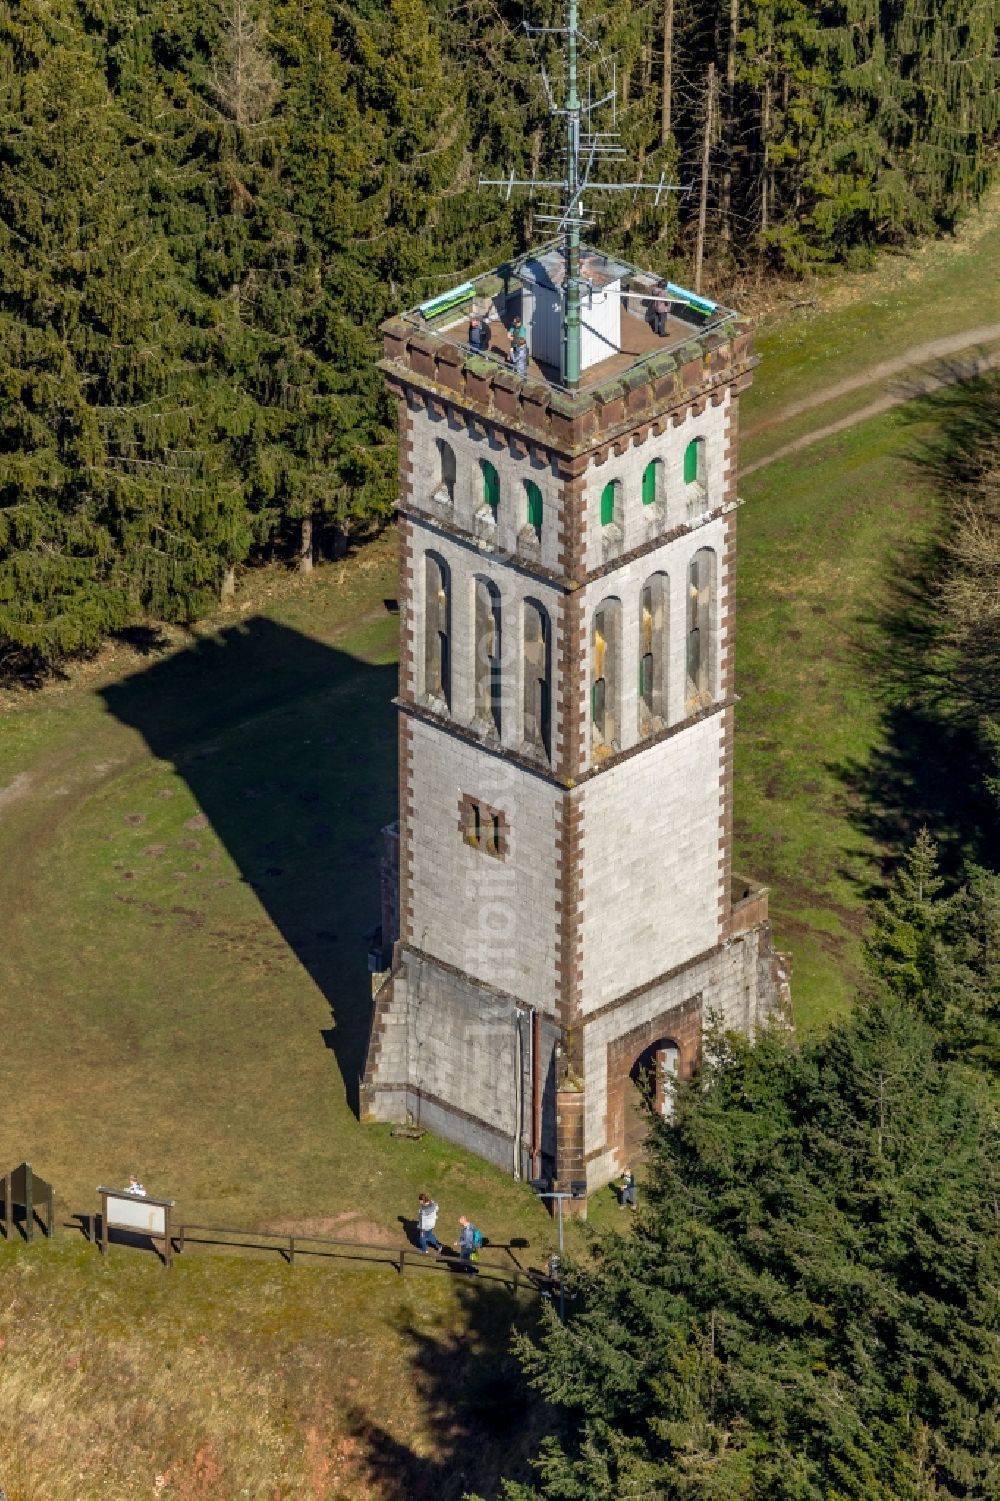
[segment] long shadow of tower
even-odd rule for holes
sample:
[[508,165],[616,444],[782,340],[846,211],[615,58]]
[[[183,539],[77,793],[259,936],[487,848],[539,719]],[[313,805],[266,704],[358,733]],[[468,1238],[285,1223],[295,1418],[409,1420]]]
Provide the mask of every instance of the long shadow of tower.
[[334,1021],[326,1037],[338,1060],[350,1105],[355,1109],[370,1017],[370,984],[366,970],[366,934],[377,919],[376,846],[372,831],[392,815],[395,780],[395,738],[390,701],[396,680],[395,665],[373,666],[268,618],[257,617],[168,656],[103,692],[114,716],[137,730],[158,758],[175,764],[209,822],[279,932],[330,1003]]

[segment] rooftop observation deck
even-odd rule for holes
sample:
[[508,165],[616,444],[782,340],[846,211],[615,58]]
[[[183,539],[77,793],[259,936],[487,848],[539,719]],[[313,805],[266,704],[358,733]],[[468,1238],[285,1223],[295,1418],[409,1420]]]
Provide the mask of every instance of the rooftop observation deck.
[[[583,354],[580,384],[573,391],[560,383],[559,354],[562,332],[562,257],[558,248],[546,247],[456,287],[384,323],[384,371],[388,379],[461,393],[467,403],[576,448],[595,435],[629,423],[650,406],[662,411],[731,378],[747,385],[753,361],[748,323],[734,311],[622,261],[585,248],[580,263],[585,284],[582,298]],[[519,370],[512,360],[510,328],[523,324],[527,334],[526,359]],[[488,327],[486,347],[476,347],[472,319]]]

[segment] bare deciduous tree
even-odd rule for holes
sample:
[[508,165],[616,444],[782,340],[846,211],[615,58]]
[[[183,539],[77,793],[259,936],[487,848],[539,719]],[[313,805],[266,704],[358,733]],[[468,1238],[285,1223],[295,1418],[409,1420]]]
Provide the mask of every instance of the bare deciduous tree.
[[267,52],[265,41],[266,32],[262,20],[254,15],[246,0],[233,0],[225,25],[222,51],[212,68],[212,89],[220,109],[241,129],[253,128],[263,122],[272,110],[280,89],[277,72]]

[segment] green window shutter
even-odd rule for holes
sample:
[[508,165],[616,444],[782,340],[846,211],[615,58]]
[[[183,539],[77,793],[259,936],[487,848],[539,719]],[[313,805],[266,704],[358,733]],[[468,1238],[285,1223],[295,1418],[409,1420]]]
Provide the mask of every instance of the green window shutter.
[[483,478],[483,489],[484,501],[495,514],[499,504],[500,493],[499,476],[493,465],[484,459],[481,463]]
[[684,456],[684,465],[683,474],[685,483],[690,484],[696,482],[698,477],[698,440],[693,440],[687,445]]
[[656,499],[656,468],[655,461],[648,464],[643,472],[642,485],[642,502],[644,506],[654,503]]
[[613,481],[604,486],[601,497],[600,518],[602,527],[611,524],[615,518],[615,486]]
[[543,511],[543,500],[539,487],[529,480],[526,484],[527,500],[527,516],[528,524],[533,527],[536,533],[540,534],[542,529]]

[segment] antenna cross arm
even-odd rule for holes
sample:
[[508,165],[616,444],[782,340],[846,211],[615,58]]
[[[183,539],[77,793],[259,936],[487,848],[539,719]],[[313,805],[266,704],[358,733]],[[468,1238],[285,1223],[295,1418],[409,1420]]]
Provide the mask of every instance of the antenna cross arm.
[[584,187],[588,193],[592,191],[623,192],[648,191],[656,193],[669,192],[686,193],[690,191],[690,186],[640,182],[612,183],[587,181]]
[[596,49],[596,44],[582,32],[578,26],[564,27],[540,27],[524,22],[523,25],[525,33],[530,36],[535,35],[558,35],[567,36],[572,35],[579,39],[587,48]]
[[495,180],[480,178],[478,182],[479,187],[490,187],[511,188],[516,187],[534,189],[565,190],[566,184],[565,180],[555,181],[549,181],[533,179],[529,180],[524,180],[509,178]]

